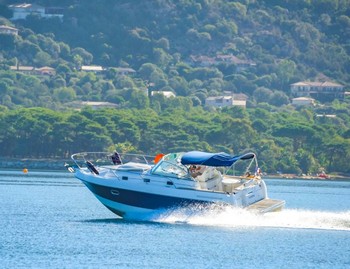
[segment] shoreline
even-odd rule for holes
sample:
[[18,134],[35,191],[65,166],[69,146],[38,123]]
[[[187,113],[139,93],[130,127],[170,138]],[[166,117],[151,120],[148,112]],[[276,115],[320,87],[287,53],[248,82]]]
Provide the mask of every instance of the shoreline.
[[288,179],[307,180],[317,180],[330,181],[334,180],[339,181],[350,181],[350,174],[349,176],[334,174],[328,174],[328,176],[327,178],[316,176],[317,175],[312,176],[308,176],[288,174],[280,174],[276,175],[274,174],[270,174],[272,175],[267,175],[263,177],[266,179]]
[[26,169],[29,171],[33,170],[50,171],[62,171],[67,170],[64,165],[67,163],[69,164],[73,162],[69,159],[12,159],[14,158],[8,159],[0,158],[0,169],[17,170],[21,170]]
[[[16,159],[12,158],[10,159],[0,158],[0,170],[22,171],[27,168],[28,172],[32,171],[67,171],[65,164],[72,164],[72,159]],[[328,178],[320,177],[316,175],[307,175],[285,174],[269,174],[263,175],[263,178],[268,179],[287,179],[310,180],[339,180],[350,181],[350,175],[342,175],[335,173],[327,174]]]

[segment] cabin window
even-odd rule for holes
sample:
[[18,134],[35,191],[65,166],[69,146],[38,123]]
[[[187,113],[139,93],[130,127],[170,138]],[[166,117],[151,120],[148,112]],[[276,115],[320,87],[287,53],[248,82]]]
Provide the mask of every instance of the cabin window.
[[188,174],[188,169],[184,166],[183,165],[166,161],[162,161],[161,163],[152,169],[152,174],[157,175],[165,176],[170,177],[181,178],[186,179],[190,177],[189,172]]

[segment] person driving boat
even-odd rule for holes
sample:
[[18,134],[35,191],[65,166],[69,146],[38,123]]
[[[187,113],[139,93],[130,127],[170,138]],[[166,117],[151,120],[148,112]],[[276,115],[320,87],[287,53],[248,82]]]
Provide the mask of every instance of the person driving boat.
[[196,178],[197,176],[202,175],[205,169],[205,167],[200,165],[190,165],[189,170],[190,173],[193,178]]

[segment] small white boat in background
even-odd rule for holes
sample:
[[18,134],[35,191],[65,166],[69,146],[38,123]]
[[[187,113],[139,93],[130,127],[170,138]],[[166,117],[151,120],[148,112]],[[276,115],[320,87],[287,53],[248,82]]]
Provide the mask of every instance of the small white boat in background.
[[[199,204],[202,209],[207,205],[217,204],[222,205],[230,205],[255,210],[262,213],[281,210],[284,206],[285,202],[281,200],[268,199],[266,185],[261,176],[255,153],[248,153],[237,156],[232,156],[225,153],[211,153],[196,151],[182,153],[171,153],[166,155],[160,154],[155,157],[134,154],[104,153],[97,153],[89,152],[73,154],[72,159],[75,164],[74,171],[75,177],[82,181],[103,205],[119,216],[130,219],[138,218],[145,214],[152,214],[164,210],[172,210],[181,207],[187,207]],[[242,166],[242,162],[248,165]]]

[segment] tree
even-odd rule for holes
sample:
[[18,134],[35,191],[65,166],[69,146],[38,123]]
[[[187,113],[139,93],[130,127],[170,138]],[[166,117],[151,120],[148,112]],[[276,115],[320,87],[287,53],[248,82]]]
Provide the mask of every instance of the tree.
[[159,48],[155,48],[153,51],[154,61],[159,67],[163,68],[167,67],[170,62],[172,59],[170,55],[166,53],[163,49]]
[[116,88],[123,89],[129,89],[136,88],[136,86],[132,78],[125,76],[118,76],[114,81],[113,79],[113,83]]
[[146,63],[142,65],[141,66],[138,71],[138,72],[142,79],[147,80],[149,80],[152,74],[152,73],[157,72],[161,73],[162,71],[154,64],[150,63]]
[[298,160],[298,165],[301,170],[305,173],[307,174],[310,173],[317,173],[320,167],[320,164],[318,164],[313,155],[309,152],[302,149],[299,149],[297,153],[296,159]]
[[293,139],[293,151],[296,152],[300,149],[302,148],[305,143],[306,142],[312,140],[315,135],[316,137],[316,133],[315,130],[311,127],[306,125],[300,124],[290,124],[292,123],[281,126],[275,126],[274,128],[273,135],[275,136],[288,137],[292,139]]
[[169,80],[169,86],[179,95],[183,96],[187,96],[188,94],[188,85],[187,81],[183,78],[179,76],[175,76]]
[[272,95],[270,99],[270,104],[277,106],[280,106],[285,105],[289,103],[289,99],[287,95],[284,93],[280,91],[275,91]]
[[37,53],[41,51],[40,47],[37,45],[25,40],[26,41],[20,42],[19,41],[18,47],[20,50],[22,55],[26,57],[28,59],[33,59]]
[[168,82],[166,75],[160,70],[158,69],[154,71],[150,74],[149,81],[153,83],[155,87],[159,88],[163,88],[163,87],[167,86]]
[[72,72],[69,66],[65,64],[59,64],[56,69],[56,73],[64,77],[68,76],[66,75]]
[[56,75],[58,76],[53,77],[51,81],[52,81],[52,86],[56,88],[62,87],[66,87],[66,82],[64,78],[63,79],[60,75]]
[[0,97],[6,95],[10,93],[10,86],[4,81],[0,81]]
[[73,56],[73,62],[76,69],[80,69],[83,64],[83,58],[79,55],[77,54]]
[[296,65],[294,61],[290,60],[286,60],[284,59],[278,63],[277,70],[277,76],[280,84],[279,86],[280,88],[279,89],[286,92],[287,90],[286,91],[287,87],[289,90],[289,83],[291,78],[294,77],[296,69]]
[[130,107],[133,107],[139,109],[144,109],[148,107],[149,107],[149,101],[148,97],[146,93],[140,90],[134,89],[133,91],[132,89],[131,97],[129,101]]
[[69,60],[71,52],[69,45],[65,43],[61,42],[58,43],[59,47],[60,55],[63,59],[68,60]]
[[80,47],[78,47],[71,50],[71,56],[72,54],[74,58],[78,56],[80,56],[81,62],[82,63],[86,65],[90,65],[92,63],[93,59],[93,55],[84,49]]
[[170,43],[168,39],[163,37],[161,38],[157,41],[157,43],[161,49],[166,50],[164,51],[169,51],[170,47]]
[[54,90],[54,96],[56,99],[57,100],[63,103],[66,102],[72,101],[76,98],[76,94],[74,90],[75,89],[64,87],[63,88],[59,88]]
[[33,61],[36,65],[41,67],[44,66],[50,66],[52,61],[51,56],[47,53],[43,51],[39,51],[35,56],[35,57]]
[[273,95],[273,91],[272,91],[268,89],[263,87],[259,87],[253,92],[253,96],[256,102],[259,103],[264,102],[269,103]]
[[349,172],[350,170],[347,166],[346,163],[348,159],[350,152],[350,143],[349,139],[344,140],[344,139],[339,136],[334,136],[331,140],[327,141],[324,145],[324,151],[325,149],[327,156],[327,169],[330,171],[340,171]]

